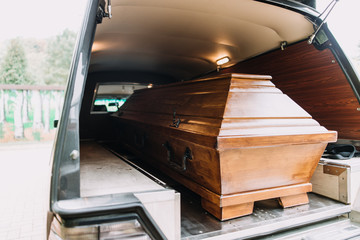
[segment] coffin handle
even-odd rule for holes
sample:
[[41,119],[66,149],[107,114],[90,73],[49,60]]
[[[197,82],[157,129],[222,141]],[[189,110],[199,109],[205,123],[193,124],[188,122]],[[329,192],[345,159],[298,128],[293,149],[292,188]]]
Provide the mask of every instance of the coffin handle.
[[143,135],[139,134],[135,134],[135,143],[138,147],[143,148],[145,147],[145,142],[146,136],[144,133]]
[[168,126],[178,128],[181,122],[180,118],[177,118],[176,115],[176,111],[174,108],[173,117],[173,121],[171,125]]
[[162,146],[166,148],[167,152],[167,160],[170,166],[175,169],[179,171],[186,171],[187,167],[187,162],[188,160],[192,160],[192,155],[191,151],[187,146],[186,148],[180,165],[178,163],[174,161],[174,153],[172,148],[169,142],[167,140]]

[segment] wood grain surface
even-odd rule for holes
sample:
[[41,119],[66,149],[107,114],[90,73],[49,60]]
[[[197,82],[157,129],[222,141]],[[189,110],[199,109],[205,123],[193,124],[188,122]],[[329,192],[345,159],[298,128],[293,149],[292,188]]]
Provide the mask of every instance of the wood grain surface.
[[339,138],[360,140],[360,112],[357,110],[360,106],[341,68],[330,50],[326,49],[322,51],[317,50],[314,46],[308,45],[306,41],[287,47],[284,51],[279,50],[259,56],[226,69],[221,70],[220,73],[230,72],[268,74],[274,77],[272,81],[275,85],[303,108],[315,119],[323,126],[330,130],[337,130]]
[[[172,84],[136,91],[118,111],[112,115],[119,143],[128,147],[146,161],[202,196],[204,208],[221,220],[227,219],[251,213],[254,201],[305,193],[312,189],[309,181],[326,146],[329,141],[336,141],[336,132],[325,129],[297,104],[284,94],[270,81],[271,77],[267,75],[226,74],[187,82]],[[294,198],[291,204],[306,203],[298,198]]]
[[306,193],[302,193],[302,194],[286,196],[282,197],[279,198],[279,201],[280,205],[284,207],[284,208],[289,207],[296,206],[302,204],[308,203],[309,201],[308,196]]

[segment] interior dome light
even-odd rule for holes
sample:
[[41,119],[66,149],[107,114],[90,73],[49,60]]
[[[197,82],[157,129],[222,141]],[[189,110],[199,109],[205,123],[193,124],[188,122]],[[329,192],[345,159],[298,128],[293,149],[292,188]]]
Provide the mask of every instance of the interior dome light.
[[219,59],[216,61],[216,63],[219,67],[220,66],[224,64],[229,62],[230,61],[229,57],[224,57]]

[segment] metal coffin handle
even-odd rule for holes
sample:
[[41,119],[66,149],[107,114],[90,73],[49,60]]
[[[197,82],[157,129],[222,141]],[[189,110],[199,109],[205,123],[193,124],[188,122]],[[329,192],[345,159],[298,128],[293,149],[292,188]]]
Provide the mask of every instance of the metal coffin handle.
[[180,118],[177,118],[176,115],[176,110],[174,110],[173,115],[173,117],[172,124],[168,125],[171,127],[179,128],[179,126],[181,122]]
[[174,161],[174,152],[168,141],[165,141],[167,142],[161,145],[166,148],[167,152],[167,160],[170,166],[175,169],[179,171],[186,171],[187,169],[187,161],[193,159],[191,151],[189,147],[186,147],[184,154],[182,158],[181,164],[178,164],[178,163]]

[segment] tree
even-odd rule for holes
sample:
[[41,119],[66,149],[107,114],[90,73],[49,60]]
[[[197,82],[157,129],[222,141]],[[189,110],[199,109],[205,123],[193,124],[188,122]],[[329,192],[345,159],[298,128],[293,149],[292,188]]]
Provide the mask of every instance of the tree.
[[[65,85],[69,74],[70,66],[74,47],[76,38],[76,34],[70,30],[66,29],[63,33],[57,36],[48,43],[46,63],[45,78],[45,83],[49,85]],[[51,99],[49,94],[44,93],[42,96],[42,104],[44,116],[44,131],[47,132],[50,130],[50,99]]]
[[19,38],[11,40],[5,56],[2,63],[1,68],[0,82],[3,84],[22,84],[26,83],[28,79],[27,74],[27,62],[24,49]]
[[[47,53],[47,46],[51,39],[28,39],[24,44],[24,46],[29,63],[30,80],[32,80],[27,83],[29,84],[45,85],[45,73],[49,65],[46,62],[48,54]],[[41,96],[42,94],[40,90],[34,90],[30,91],[27,91],[27,97],[24,96],[23,113],[23,118],[25,123],[25,119],[29,119],[26,114],[28,113],[31,105],[33,116],[32,124],[33,133],[39,133],[44,126],[43,121],[43,114],[42,110],[43,106],[42,98]]]
[[68,77],[74,46],[76,38],[76,34],[69,30],[65,29],[62,34],[58,35],[48,43],[46,63],[45,78],[45,83],[49,85],[65,85]]
[[[5,91],[2,89],[0,89],[0,124],[1,124],[6,121],[5,116]],[[2,128],[2,125],[1,126]]]
[[[16,85],[24,84],[28,81],[27,70],[27,62],[24,49],[19,38],[11,40],[5,56],[2,63],[1,68],[0,82],[4,84],[18,84]],[[14,135],[16,139],[20,139],[24,137],[23,118],[22,114],[23,102],[23,91],[19,90],[21,91],[17,91],[16,103],[14,114],[14,124],[15,128]],[[0,102],[3,104],[3,101]],[[0,108],[3,109],[3,106]]]
[[24,43],[24,47],[26,55],[28,62],[28,66],[29,80],[26,84],[32,84],[43,85],[45,84],[44,80],[45,78],[44,73],[45,75],[45,70],[47,67],[46,61],[47,53],[47,48],[48,42],[51,40],[47,39],[36,39],[30,38],[25,40]]

